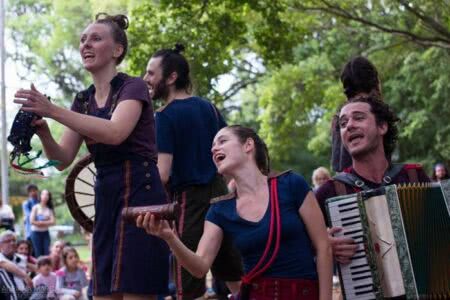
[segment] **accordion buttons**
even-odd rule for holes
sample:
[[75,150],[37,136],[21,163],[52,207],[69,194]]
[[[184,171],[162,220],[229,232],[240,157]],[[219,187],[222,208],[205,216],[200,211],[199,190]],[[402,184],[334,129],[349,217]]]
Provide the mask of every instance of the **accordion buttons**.
[[145,176],[146,178],[150,178],[151,174],[150,176],[150,173],[146,173]]
[[143,164],[144,167],[147,167],[149,164],[146,160]]
[[146,185],[145,187],[148,191],[149,189],[150,191],[151,187],[150,185]]

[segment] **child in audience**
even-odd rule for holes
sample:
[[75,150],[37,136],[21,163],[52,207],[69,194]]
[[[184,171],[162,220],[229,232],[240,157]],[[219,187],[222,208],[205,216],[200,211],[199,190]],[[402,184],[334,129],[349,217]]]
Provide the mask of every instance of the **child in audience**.
[[55,272],[59,270],[62,266],[61,261],[61,257],[62,249],[63,249],[65,245],[65,241],[61,240],[58,240],[54,242],[50,250],[50,258],[52,262],[52,270]]
[[57,278],[56,291],[60,298],[60,300],[68,300],[85,299],[82,295],[82,289],[88,285],[88,282],[84,271],[78,266],[79,262],[79,257],[76,249],[72,247],[66,246],[62,251],[62,262],[65,266],[56,272]]
[[18,240],[16,244],[17,248],[16,253],[22,255],[26,257],[27,265],[27,273],[32,274],[31,277],[33,277],[37,270],[37,260],[35,257],[31,256],[32,245],[31,244],[28,240]]
[[52,272],[52,263],[50,257],[46,256],[40,256],[37,262],[37,270],[39,274],[33,278],[33,286],[38,289],[41,284],[47,287],[48,291],[47,295],[47,299],[52,300],[57,299],[56,290],[56,280],[57,282],[56,274]]

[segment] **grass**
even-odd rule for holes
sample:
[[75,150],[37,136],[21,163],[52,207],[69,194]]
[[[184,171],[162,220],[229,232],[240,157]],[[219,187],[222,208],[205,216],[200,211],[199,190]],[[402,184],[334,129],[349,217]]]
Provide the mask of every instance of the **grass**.
[[91,259],[91,252],[88,246],[86,245],[81,245],[75,247],[79,255],[81,261],[82,260],[84,262],[89,262]]

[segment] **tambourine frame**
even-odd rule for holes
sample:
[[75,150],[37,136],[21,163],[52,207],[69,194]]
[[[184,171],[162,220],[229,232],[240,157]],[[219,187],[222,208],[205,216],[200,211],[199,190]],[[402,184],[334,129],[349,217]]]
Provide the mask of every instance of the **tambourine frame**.
[[[95,182],[96,170],[92,163],[93,161],[89,154],[78,161],[73,168],[66,179],[65,192],[65,198],[70,212],[73,217],[80,225],[84,229],[88,232],[92,233],[94,224],[95,210],[93,215],[87,215],[83,209],[92,206],[94,209],[95,201],[94,186]],[[85,204],[81,206],[77,200],[77,195],[81,195],[85,197],[92,197],[92,203]],[[92,193],[77,191],[75,189],[77,181],[85,184],[89,191],[92,187]],[[93,176],[91,182],[78,176],[86,169],[89,173],[88,174]]]

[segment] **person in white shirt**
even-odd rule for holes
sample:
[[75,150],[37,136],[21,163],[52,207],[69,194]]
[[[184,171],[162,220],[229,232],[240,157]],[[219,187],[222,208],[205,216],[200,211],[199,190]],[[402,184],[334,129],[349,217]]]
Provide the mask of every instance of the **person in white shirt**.
[[8,230],[0,233],[0,287],[1,291],[8,295],[9,299],[16,299],[22,295],[29,294],[31,295],[32,281],[25,271],[26,267],[26,258],[15,253],[16,249],[16,237],[13,231]]
[[4,229],[14,230],[14,226],[15,216],[11,207],[7,204],[3,203],[2,199],[0,199],[0,228],[6,228]]

